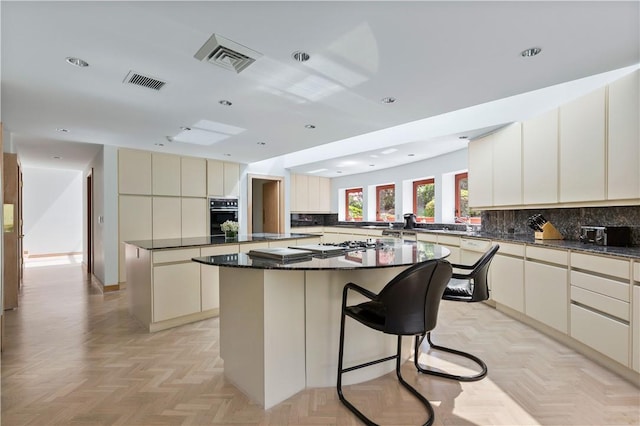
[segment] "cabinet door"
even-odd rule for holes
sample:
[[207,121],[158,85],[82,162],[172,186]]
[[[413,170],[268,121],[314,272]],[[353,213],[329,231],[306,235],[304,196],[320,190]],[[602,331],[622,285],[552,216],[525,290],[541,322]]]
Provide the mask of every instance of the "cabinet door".
[[119,282],[126,282],[125,246],[122,242],[129,241],[133,241],[148,240],[152,239],[152,198],[143,196],[119,195],[119,218],[118,222],[119,230]]
[[320,193],[319,202],[319,211],[329,213],[331,210],[331,182],[329,178],[319,177],[319,195]]
[[152,168],[151,153],[149,152],[119,148],[118,153],[118,186],[120,194],[129,194],[150,195],[152,190]]
[[558,108],[550,111],[523,123],[523,204],[535,204],[558,203]]
[[157,322],[171,319],[199,312],[201,311],[200,286],[200,265],[194,262],[157,266],[153,268],[154,273],[153,284],[153,322]]
[[181,238],[181,199],[177,197],[153,197],[153,239],[160,239]]
[[206,197],[207,193],[207,164],[205,159],[182,157],[181,160],[181,196]]
[[298,212],[308,212],[309,208],[308,175],[296,175],[295,180],[295,192],[292,193],[293,197],[294,197]]
[[240,168],[238,163],[223,162],[224,182],[224,196],[231,196],[235,197],[239,196],[239,190]]
[[175,155],[152,153],[152,179],[153,185],[152,187],[154,195],[180,196],[181,186],[181,166],[180,157]]
[[308,176],[307,179],[308,204],[307,209],[310,212],[318,212],[320,209],[320,200],[321,195],[320,190],[319,176]]
[[608,136],[607,199],[619,199],[640,198],[640,127],[638,123],[640,115],[640,69],[633,73],[610,84],[608,88]]
[[291,173],[290,176],[290,189],[289,193],[290,203],[290,211],[295,212],[299,211],[298,203],[298,199],[296,196],[298,183],[297,182],[298,175]]
[[[202,311],[205,311],[215,309],[219,309],[219,266],[204,265],[200,264],[201,284],[201,303]],[[212,256],[239,253],[239,247],[236,243],[235,245],[229,245],[206,247],[201,248],[201,256]]]
[[493,135],[489,135],[483,138],[469,142],[468,147],[468,181],[469,205],[471,208],[493,206]]
[[595,201],[605,200],[605,89],[602,88],[560,107],[560,198],[560,202]]
[[519,312],[524,313],[525,309],[524,304],[524,259],[500,255],[498,252],[491,263],[491,298],[495,301],[511,308]]
[[640,285],[633,285],[633,299],[632,304],[633,314],[631,328],[632,326],[632,368],[640,373]]
[[181,198],[181,220],[182,224],[181,229],[181,238],[200,237],[208,235],[207,228],[207,198]]
[[525,261],[525,314],[551,327],[564,333],[568,332],[568,299],[567,276],[567,269],[560,267],[529,261]]
[[496,133],[493,144],[493,206],[516,205],[522,205],[522,146],[521,137],[522,131],[520,123],[515,123]]
[[224,195],[224,170],[222,161],[214,160],[207,160],[207,191],[208,195],[213,196],[217,196],[219,197]]

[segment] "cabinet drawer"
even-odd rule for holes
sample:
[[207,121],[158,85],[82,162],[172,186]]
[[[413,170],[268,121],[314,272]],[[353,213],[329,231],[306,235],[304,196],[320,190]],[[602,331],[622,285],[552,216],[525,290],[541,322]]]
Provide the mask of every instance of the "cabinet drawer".
[[434,234],[426,233],[417,233],[417,239],[418,241],[422,241],[436,243],[438,239],[438,236]]
[[620,278],[629,279],[630,269],[629,261],[625,260],[609,258],[600,256],[588,255],[580,253],[571,253],[571,264],[572,268],[577,268],[596,272]]
[[201,256],[213,256],[225,254],[238,253],[239,251],[239,244],[225,244],[225,245],[206,247],[200,248]]
[[576,271],[571,271],[571,284],[578,287],[607,296],[627,302],[629,302],[629,284]]
[[633,271],[634,269],[633,275],[634,273],[634,280],[638,282],[640,282],[640,263],[639,261],[635,261]]
[[484,252],[488,250],[491,246],[491,241],[474,239],[460,238],[460,248],[464,250],[474,251],[479,252]]
[[534,259],[546,262],[553,263],[561,265],[568,265],[568,252],[563,250],[557,250],[537,247],[527,246],[526,249],[526,257],[530,259]]
[[454,246],[459,246],[460,244],[460,238],[455,236],[443,235],[438,235],[437,238],[437,242],[443,244]]
[[200,257],[200,249],[196,248],[191,249],[170,250],[162,251],[153,251],[153,264],[173,262],[188,261],[195,257]]
[[497,243],[500,247],[498,251],[498,254],[515,256],[520,257],[524,257],[525,253],[525,246],[522,244],[515,244],[499,242],[494,242],[494,246]]
[[605,313],[621,319],[625,321],[629,321],[629,303],[578,287],[571,285],[571,299],[580,304],[588,306]]
[[622,323],[589,310],[575,305],[571,305],[571,336],[575,339],[587,345],[622,364],[628,367],[629,363],[628,355],[629,351],[629,327]]

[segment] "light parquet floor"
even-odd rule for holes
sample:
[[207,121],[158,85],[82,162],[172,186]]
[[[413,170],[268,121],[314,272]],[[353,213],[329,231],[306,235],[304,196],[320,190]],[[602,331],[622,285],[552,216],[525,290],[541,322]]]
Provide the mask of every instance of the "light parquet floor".
[[[223,377],[223,361],[219,358],[218,319],[212,319],[151,334],[145,332],[128,313],[125,291],[102,294],[93,287],[78,264],[26,268],[19,309],[6,312],[6,349],[2,356],[2,426],[31,425],[358,425],[356,419],[339,402],[334,388],[308,389],[267,411],[251,403]],[[640,425],[640,390],[568,348],[484,305],[443,302],[434,341],[454,347],[463,348],[483,358],[489,366],[489,376],[480,382],[464,383],[417,375],[410,361],[403,366],[403,373],[434,405],[437,425]],[[345,388],[346,395],[377,422],[387,425],[421,425],[427,416],[418,403],[398,385],[394,375],[390,374],[370,382]],[[466,370],[464,364],[452,365],[450,359],[424,355],[421,360],[443,368]]]

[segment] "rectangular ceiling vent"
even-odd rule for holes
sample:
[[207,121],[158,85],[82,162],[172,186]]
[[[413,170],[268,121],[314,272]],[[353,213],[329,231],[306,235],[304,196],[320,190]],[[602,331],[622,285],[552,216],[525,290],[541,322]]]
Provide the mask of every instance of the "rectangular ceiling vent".
[[257,59],[262,56],[262,54],[218,35],[214,33],[198,51],[194,56],[197,60],[205,61],[229,70],[239,73],[254,62]]
[[149,76],[142,75],[133,71],[130,71],[125,78],[123,82],[126,83],[144,87],[158,91],[167,83]]

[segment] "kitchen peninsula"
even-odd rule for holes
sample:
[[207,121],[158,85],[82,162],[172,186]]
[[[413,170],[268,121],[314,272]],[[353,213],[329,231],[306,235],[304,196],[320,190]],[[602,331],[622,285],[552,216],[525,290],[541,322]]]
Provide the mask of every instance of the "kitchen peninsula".
[[290,245],[320,243],[320,236],[309,233],[295,233],[283,234],[258,233],[249,235],[239,235],[235,240],[229,240],[222,236],[211,236],[187,238],[160,239],[125,242],[125,251],[129,312],[141,322],[150,333],[216,316],[219,312],[218,281],[218,267],[202,267],[190,259],[194,257],[214,255],[231,255],[256,249],[279,247],[286,247]]
[[[219,267],[220,281],[220,354],[224,361],[224,376],[253,400],[267,409],[281,402],[307,387],[323,387],[334,386],[336,377],[342,291],[345,283],[354,282],[377,294],[390,279],[409,266],[422,261],[447,257],[450,251],[441,246],[423,242],[409,242],[398,239],[371,240],[372,246],[353,250],[348,249],[335,256],[312,255],[301,261],[270,260],[244,253],[227,256],[206,256],[193,259],[208,268]],[[350,365],[385,356],[395,351],[396,338],[361,326],[348,320],[346,326],[345,364]],[[389,363],[384,363],[355,371],[344,377],[346,384],[359,383],[383,375],[395,367]],[[407,357],[411,356],[412,339],[405,338],[403,350]],[[365,299],[353,294],[349,300],[350,304]]]

